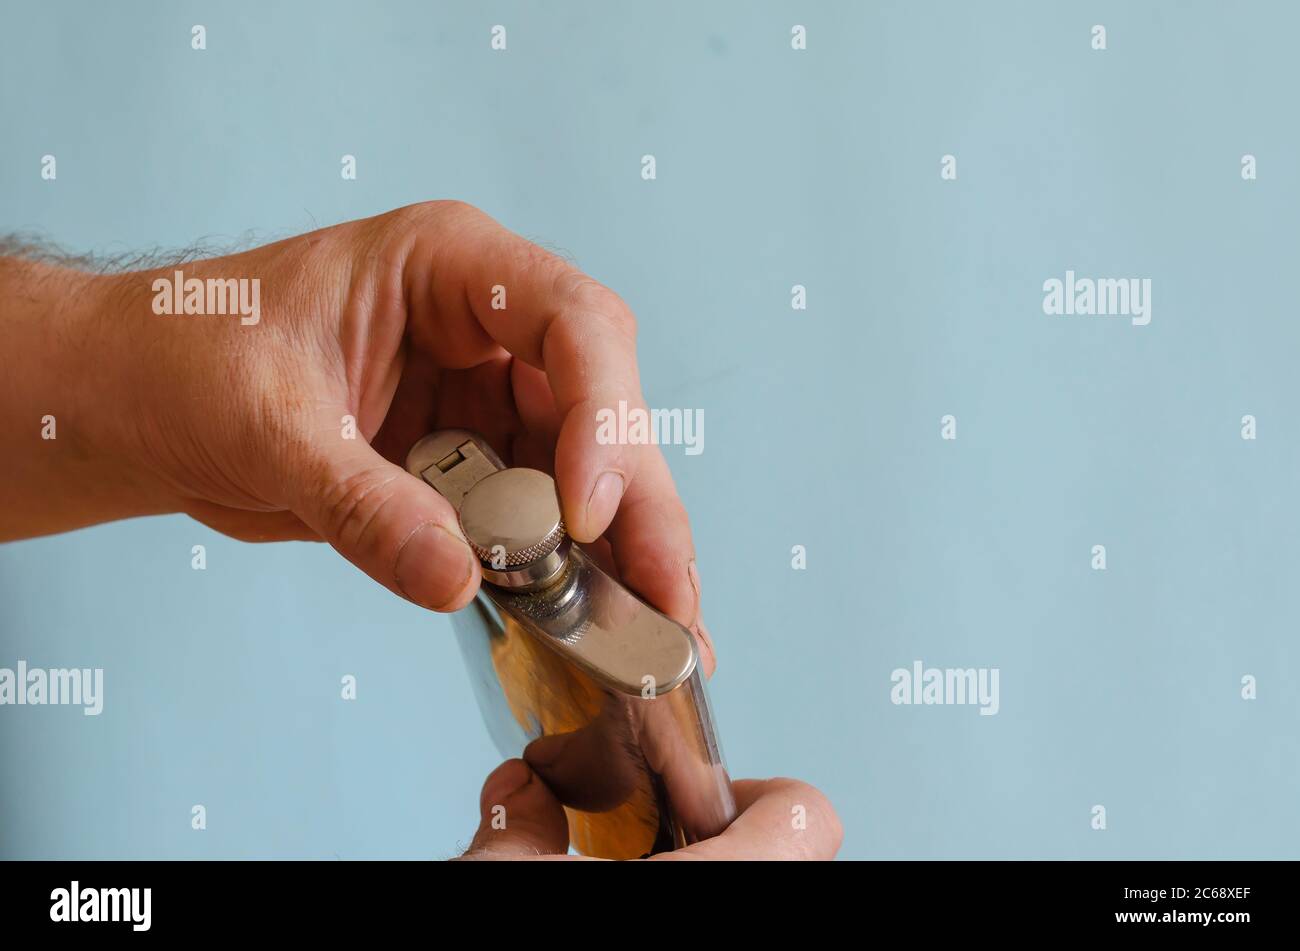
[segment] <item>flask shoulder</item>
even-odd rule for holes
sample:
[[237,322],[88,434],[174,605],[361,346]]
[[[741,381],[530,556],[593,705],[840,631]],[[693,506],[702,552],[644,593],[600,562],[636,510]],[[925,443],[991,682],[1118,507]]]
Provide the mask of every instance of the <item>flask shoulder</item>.
[[698,651],[692,634],[679,624],[655,610],[606,573],[575,544],[572,549],[564,578],[540,592],[512,592],[485,584],[485,592],[501,610],[516,619],[538,639],[589,674],[603,686],[622,694],[644,697],[667,693],[686,683],[698,664]]

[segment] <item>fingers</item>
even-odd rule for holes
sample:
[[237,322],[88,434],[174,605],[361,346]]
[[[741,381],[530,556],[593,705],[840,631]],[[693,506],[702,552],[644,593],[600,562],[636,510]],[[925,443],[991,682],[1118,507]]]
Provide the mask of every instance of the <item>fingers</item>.
[[701,592],[693,542],[686,511],[678,496],[667,464],[657,447],[644,447],[649,455],[638,479],[629,489],[607,534],[620,576],[625,583],[666,615],[691,630],[696,638],[705,675],[710,677],[717,665],[712,641],[701,619]]
[[[650,455],[639,468],[639,476],[624,495],[617,514],[605,536],[612,544],[618,576],[651,604],[692,631],[696,638],[705,675],[710,677],[716,668],[716,657],[711,638],[701,619],[701,592],[689,522],[663,455],[656,447],[642,447]],[[549,467],[539,460],[553,456],[553,438],[560,425],[552,394],[543,372],[515,359],[512,369],[512,384],[520,419],[528,435],[516,439],[515,463],[545,469]],[[587,550],[601,561],[592,544]]]
[[395,220],[414,235],[406,247],[403,275],[414,347],[437,355],[445,365],[494,359],[495,346],[515,356],[509,371],[519,419],[528,437],[516,440],[519,457],[528,457],[554,439],[554,471],[568,533],[581,542],[593,542],[607,531],[623,579],[652,604],[695,632],[706,673],[714,666],[712,644],[700,618],[700,591],[688,521],[659,447],[631,441],[617,428],[633,409],[645,410],[636,358],[636,322],[629,308],[617,295],[556,256],[502,227],[487,215],[462,203],[437,202],[398,211]]
[[[677,851],[653,856],[651,861],[698,860],[828,860],[834,858],[842,841],[841,823],[824,795],[804,782],[782,778],[763,781],[742,780],[733,784],[740,815],[725,832],[714,838]],[[514,859],[564,856],[568,849],[569,835],[565,811],[543,781],[519,758],[503,763],[486,779],[480,798],[480,825],[463,859]]]
[[544,371],[517,359],[511,362],[511,386],[518,416],[525,430],[549,441],[552,455],[555,441],[558,437],[562,420],[556,405],[554,396]]
[[480,825],[463,859],[499,859],[532,858],[547,855],[564,855],[568,850],[569,834],[564,809],[523,760],[512,759],[499,766],[486,780],[480,798]]
[[[606,536],[612,544],[619,577],[662,612],[690,629],[696,636],[706,677],[716,669],[716,656],[710,635],[701,620],[701,591],[689,521],[674,484],[667,462],[657,447],[639,447],[648,455],[638,467],[638,477],[628,488]],[[546,440],[559,433],[560,421],[552,393],[544,373],[516,359],[512,367],[512,384],[520,420],[529,434],[527,448],[536,452],[517,452],[516,464],[546,467],[524,460],[553,450]]]
[[444,338],[464,339],[475,345],[447,356],[485,357],[483,335],[524,362],[545,371],[559,417],[555,470],[566,526],[576,540],[592,541],[608,527],[627,488],[637,479],[645,447],[622,444],[619,440],[597,439],[598,411],[616,413],[621,402],[627,408],[644,408],[635,355],[635,321],[629,308],[618,296],[557,257],[505,229],[480,211],[455,203],[436,203],[401,211],[423,234],[412,243],[406,274],[409,298],[417,303],[426,292],[433,313],[413,313],[414,321],[438,326],[412,335],[416,342],[447,349]]
[[656,860],[828,860],[834,858],[842,841],[842,826],[832,806],[823,794],[811,786],[796,780],[780,778],[763,781],[743,779],[732,784],[741,814],[721,835],[678,851],[652,857]]
[[309,450],[311,457],[286,480],[293,488],[293,509],[302,520],[361,570],[387,588],[430,610],[451,611],[465,606],[477,590],[480,576],[478,562],[461,534],[454,510],[443,497],[400,467],[385,460],[365,442],[327,437]]

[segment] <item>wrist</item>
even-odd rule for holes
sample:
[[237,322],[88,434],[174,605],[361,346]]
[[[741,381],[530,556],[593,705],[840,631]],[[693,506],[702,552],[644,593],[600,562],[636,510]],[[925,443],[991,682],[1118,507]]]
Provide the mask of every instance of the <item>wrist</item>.
[[145,271],[106,275],[85,275],[70,317],[84,345],[67,349],[64,372],[71,381],[78,417],[85,425],[76,433],[83,441],[87,456],[104,468],[103,489],[97,498],[106,508],[103,520],[172,512],[177,508],[159,478],[147,467],[147,435],[157,414],[156,390],[161,369],[153,363],[161,358],[149,304],[150,275]]
[[129,438],[131,405],[128,340],[139,335],[126,325],[115,326],[114,312],[132,275],[102,276],[40,262],[4,258],[0,263],[0,291],[11,303],[5,330],[10,336],[7,356],[0,359],[6,394],[0,413],[0,441],[11,464],[0,480],[16,503],[0,514],[0,540],[59,532],[104,521],[168,511],[164,498],[140,467]]

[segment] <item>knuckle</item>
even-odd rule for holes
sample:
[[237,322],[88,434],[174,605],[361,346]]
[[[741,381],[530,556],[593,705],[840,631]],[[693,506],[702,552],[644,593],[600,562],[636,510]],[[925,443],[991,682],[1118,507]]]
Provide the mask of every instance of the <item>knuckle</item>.
[[323,520],[331,542],[353,550],[372,550],[377,543],[376,528],[381,524],[380,515],[395,495],[390,489],[396,477],[377,467],[363,470],[348,477],[326,490],[323,502]]
[[401,225],[427,223],[431,221],[446,221],[459,225],[486,217],[484,213],[474,206],[458,199],[440,199],[416,203],[395,210],[390,214]]
[[565,266],[564,271],[557,276],[555,286],[556,299],[566,305],[567,312],[579,315],[585,320],[598,319],[632,337],[636,335],[636,319],[631,309],[621,297],[613,290],[581,272]]
[[530,276],[544,279],[548,277],[554,282],[562,281],[566,273],[573,271],[572,267],[558,255],[536,243],[516,235],[513,240],[513,251],[517,265],[522,272]]
[[430,213],[458,220],[468,221],[486,218],[486,214],[474,205],[458,199],[444,199],[425,203]]

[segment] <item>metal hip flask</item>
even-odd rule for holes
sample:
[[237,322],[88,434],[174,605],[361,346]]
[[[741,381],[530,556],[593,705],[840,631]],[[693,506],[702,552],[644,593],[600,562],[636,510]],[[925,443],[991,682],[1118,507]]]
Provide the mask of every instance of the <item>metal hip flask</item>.
[[489,734],[504,757],[521,756],[547,784],[566,810],[572,847],[586,855],[623,860],[674,849],[719,834],[735,816],[735,804],[708,703],[694,638],[685,628],[652,609],[595,564],[566,534],[553,479],[538,470],[505,467],[484,439],[464,430],[442,430],[423,437],[409,452],[405,468],[445,497],[457,511],[465,536],[481,561],[484,583],[474,603],[451,617]]

